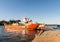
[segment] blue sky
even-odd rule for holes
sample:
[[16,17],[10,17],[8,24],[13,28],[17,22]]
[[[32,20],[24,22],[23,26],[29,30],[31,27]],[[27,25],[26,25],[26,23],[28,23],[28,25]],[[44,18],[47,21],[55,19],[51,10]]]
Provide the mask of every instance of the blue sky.
[[37,21],[38,22],[52,24],[60,24],[60,0],[0,0],[0,20],[7,20],[14,19],[15,20],[20,19],[20,21],[23,17],[27,17],[31,19],[36,22]]

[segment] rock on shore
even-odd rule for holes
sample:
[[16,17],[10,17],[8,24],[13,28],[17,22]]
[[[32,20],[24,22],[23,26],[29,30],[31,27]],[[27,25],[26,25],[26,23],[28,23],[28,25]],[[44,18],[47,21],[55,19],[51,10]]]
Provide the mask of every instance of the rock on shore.
[[34,38],[35,39],[31,41],[34,42],[60,42],[60,30],[48,30],[50,31],[46,31],[40,35],[38,35]]

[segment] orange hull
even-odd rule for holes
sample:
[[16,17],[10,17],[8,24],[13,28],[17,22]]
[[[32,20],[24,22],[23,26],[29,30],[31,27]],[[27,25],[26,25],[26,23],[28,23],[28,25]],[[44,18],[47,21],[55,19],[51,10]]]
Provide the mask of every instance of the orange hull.
[[24,30],[26,29],[33,30],[37,28],[38,24],[31,24],[26,26],[14,25],[5,25],[4,27],[6,32],[7,31],[11,31],[13,32],[16,31],[14,32]]
[[36,29],[38,25],[39,24],[29,24],[31,25],[27,25],[26,27],[32,29]]
[[21,32],[19,31],[26,29],[21,26],[15,25],[5,25],[4,27],[6,32],[18,32],[16,31]]

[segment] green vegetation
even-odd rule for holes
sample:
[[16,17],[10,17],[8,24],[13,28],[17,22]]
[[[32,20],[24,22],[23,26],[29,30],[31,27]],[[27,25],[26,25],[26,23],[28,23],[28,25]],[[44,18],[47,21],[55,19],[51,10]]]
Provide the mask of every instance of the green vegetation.
[[21,22],[21,20],[11,20],[7,21],[3,20],[1,22],[0,20],[0,25],[8,24],[17,23]]

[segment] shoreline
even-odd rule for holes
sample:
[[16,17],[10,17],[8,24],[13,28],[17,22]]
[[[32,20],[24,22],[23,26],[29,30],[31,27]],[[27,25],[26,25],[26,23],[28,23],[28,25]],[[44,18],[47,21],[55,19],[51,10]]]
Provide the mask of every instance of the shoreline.
[[46,31],[40,35],[36,35],[36,37],[31,41],[34,42],[60,42],[60,30],[48,30],[50,31]]

